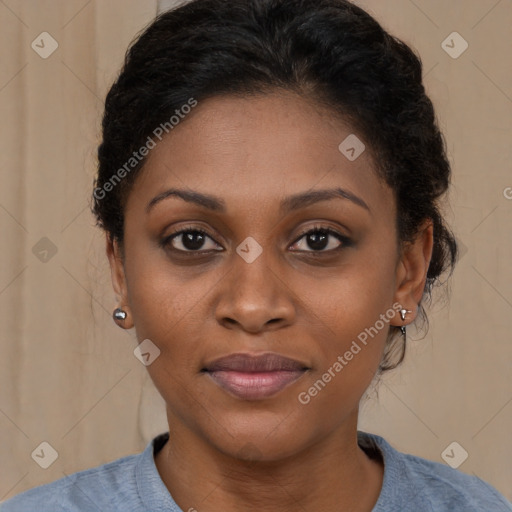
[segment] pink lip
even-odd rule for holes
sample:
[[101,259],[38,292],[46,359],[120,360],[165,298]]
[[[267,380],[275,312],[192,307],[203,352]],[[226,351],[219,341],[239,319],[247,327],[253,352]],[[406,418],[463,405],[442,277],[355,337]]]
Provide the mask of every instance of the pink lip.
[[274,353],[269,353],[261,355],[234,354],[216,360],[204,369],[216,384],[235,396],[247,400],[256,400],[269,397],[277,393],[301,377],[309,368],[299,362]]
[[261,372],[249,372],[219,371],[209,372],[208,375],[220,386],[237,397],[248,400],[254,400],[266,398],[275,394],[302,376],[306,370],[299,371],[283,371]]

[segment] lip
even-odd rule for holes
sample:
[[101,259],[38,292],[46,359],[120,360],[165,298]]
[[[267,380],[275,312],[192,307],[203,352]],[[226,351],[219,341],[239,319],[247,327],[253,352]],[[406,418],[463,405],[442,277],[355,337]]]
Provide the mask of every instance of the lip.
[[271,397],[300,378],[309,368],[303,363],[275,353],[267,353],[259,355],[236,353],[215,360],[203,369],[213,381],[223,389],[236,397],[247,400],[257,400]]

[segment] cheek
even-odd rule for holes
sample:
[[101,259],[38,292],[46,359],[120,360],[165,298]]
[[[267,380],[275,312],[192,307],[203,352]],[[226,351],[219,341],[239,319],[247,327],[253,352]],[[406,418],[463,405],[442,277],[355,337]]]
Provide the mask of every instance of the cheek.
[[131,283],[131,296],[136,335],[139,343],[148,338],[160,349],[159,356],[146,368],[155,386],[168,405],[176,412],[182,411],[185,419],[187,409],[192,410],[197,407],[197,396],[193,397],[197,392],[193,381],[198,375],[198,363],[205,337],[204,314],[201,318],[201,301],[206,299],[194,285],[183,285],[169,272],[159,272],[154,268],[140,273],[135,282]]
[[[392,306],[394,294],[394,263],[390,254],[387,258],[382,252],[381,256],[372,262],[370,257],[364,262],[364,255],[357,256],[358,261],[332,270],[328,274],[318,275],[308,275],[304,273],[296,277],[295,290],[297,296],[301,297],[301,304],[304,309],[302,313],[308,322],[315,324],[314,319],[319,319],[316,323],[320,329],[324,329],[330,338],[334,337],[345,341],[356,338],[364,329],[374,325],[379,319],[381,314],[385,314]],[[394,310],[388,313],[389,319],[393,316]]]
[[[324,418],[324,427],[329,428],[340,423],[356,408],[361,398],[373,379],[381,361],[390,326],[389,322],[395,313],[386,293],[371,293],[361,292],[355,295],[346,281],[329,294],[330,300],[315,310],[308,321],[309,335],[316,340],[313,355],[315,364],[312,371],[299,390],[296,399],[313,417]],[[322,304],[320,298],[311,297],[312,302]]]
[[[347,265],[321,280],[302,276],[298,282],[304,294],[302,318],[311,339],[315,341],[315,370],[303,389],[311,398],[322,395],[318,400],[318,404],[328,401],[336,401],[341,409],[343,404],[356,403],[371,381],[380,363],[390,327],[390,322],[396,314],[393,304],[394,287],[394,272],[393,254],[391,250],[386,257],[383,253],[370,265],[371,257],[365,263],[362,256],[357,264]],[[315,382],[319,382],[314,388],[310,388]]]
[[[187,285],[184,279],[186,273],[172,267],[166,258],[164,250],[154,246],[146,239],[148,235],[141,232],[138,236],[126,237],[127,256],[125,265],[128,295],[136,329],[139,341],[152,335],[158,337],[192,309],[194,302],[197,302],[194,286]],[[135,241],[139,238],[140,242]]]
[[189,269],[184,270],[174,266],[160,256],[151,260],[147,254],[138,253],[134,249],[131,262],[127,261],[128,291],[138,343],[149,338],[160,350],[158,362],[147,367],[152,377],[154,372],[170,372],[176,376],[196,373],[200,354],[200,348],[206,344],[211,325],[211,312],[205,311],[210,297],[222,276],[221,271],[205,272],[192,277]]
[[135,286],[132,293],[135,328],[139,342],[147,338],[151,339],[162,351],[162,355],[172,357],[174,361],[178,355],[182,360],[188,351],[192,351],[199,336],[200,328],[204,323],[205,319],[201,307],[201,302],[205,300],[203,294],[192,286],[180,286],[167,275],[155,280],[148,279]]
[[[379,295],[377,289],[373,294],[362,293],[355,295],[349,288],[340,285],[336,292],[331,292],[329,302],[322,306],[319,298],[315,303],[320,306],[310,312],[308,323],[309,333],[312,339],[316,339],[315,356],[317,377],[330,369],[338,376],[332,380],[351,382],[361,379],[362,384],[373,376],[380,362],[390,327],[390,321],[396,313],[384,293]],[[311,300],[316,301],[312,296]]]

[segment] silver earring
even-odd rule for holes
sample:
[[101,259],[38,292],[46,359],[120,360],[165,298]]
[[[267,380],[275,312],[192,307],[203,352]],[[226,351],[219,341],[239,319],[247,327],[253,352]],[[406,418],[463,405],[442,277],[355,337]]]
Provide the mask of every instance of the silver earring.
[[404,309],[401,309],[400,311],[400,315],[402,320],[405,320],[405,317],[407,313],[411,313],[412,311]]
[[[404,309],[401,309],[400,312],[401,319],[404,321],[407,313],[411,313],[412,311]],[[405,343],[406,339],[406,327],[404,326],[400,326],[400,329]]]
[[114,320],[125,320],[127,316],[127,313],[123,310],[120,308],[116,308],[113,313],[113,316]]

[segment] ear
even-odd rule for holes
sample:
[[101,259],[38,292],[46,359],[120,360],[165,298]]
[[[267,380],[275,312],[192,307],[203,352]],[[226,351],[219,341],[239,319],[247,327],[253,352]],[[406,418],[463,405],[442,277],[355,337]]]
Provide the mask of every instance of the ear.
[[[431,219],[427,219],[421,226],[414,240],[408,243],[403,247],[399,262],[396,271],[396,281],[395,302],[398,302],[402,308],[412,312],[407,315],[407,319],[406,324],[412,322],[417,316],[418,305],[423,295],[428,271],[432,255],[433,247],[433,223]],[[404,321],[396,314],[396,325],[404,325]]]
[[127,312],[127,317],[122,322],[122,327],[126,329],[133,327],[132,315],[129,309],[129,305],[127,287],[124,266],[124,260],[122,252],[117,241],[111,238],[107,232],[106,237],[106,252],[110,266],[112,283],[114,290],[118,296],[119,307]]

